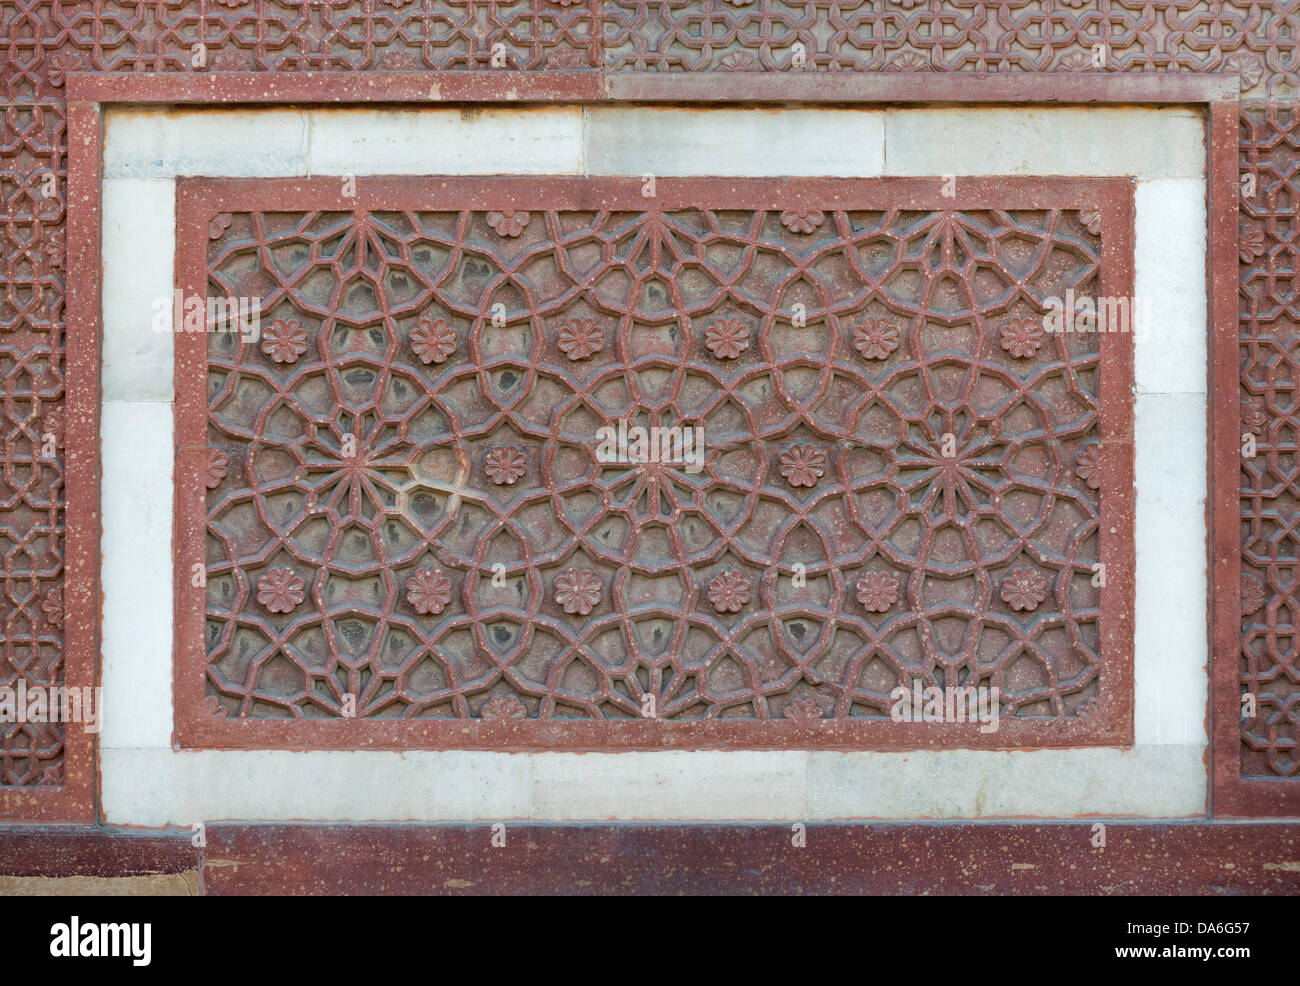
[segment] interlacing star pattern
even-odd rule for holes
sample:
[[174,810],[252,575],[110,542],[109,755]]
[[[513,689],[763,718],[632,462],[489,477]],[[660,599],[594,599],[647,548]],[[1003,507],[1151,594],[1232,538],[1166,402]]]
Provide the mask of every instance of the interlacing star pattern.
[[[1098,596],[1088,580],[1097,550],[1097,353],[1091,336],[1044,335],[1035,349],[1006,351],[1005,325],[1039,326],[1047,295],[1088,291],[1098,275],[1098,240],[1076,216],[1052,211],[843,213],[828,209],[571,214],[531,199],[521,180],[512,211],[234,214],[209,246],[209,278],[237,297],[257,279],[268,329],[257,344],[215,333],[209,345],[208,690],[225,716],[338,715],[350,691],[359,717],[601,719],[637,717],[648,693],[662,719],[710,717],[798,721],[887,716],[891,690],[918,673],[935,684],[956,683],[975,665],[1011,714],[1068,718],[1099,689]],[[597,456],[597,429],[615,424],[647,444]],[[766,257],[761,280],[733,258]],[[684,429],[704,427],[697,458]]]
[[1300,434],[1300,405],[1295,401],[1294,381],[1300,373],[1300,294],[1296,289],[1295,272],[1300,269],[1300,241],[1296,236],[1295,202],[1300,201],[1300,119],[1293,104],[1242,109],[1240,174],[1253,175],[1259,194],[1241,198],[1242,234],[1238,243],[1241,265],[1241,430],[1239,436],[1253,439],[1255,455],[1240,458],[1242,539],[1240,693],[1255,696],[1257,716],[1240,720],[1242,778],[1287,778],[1288,785],[1300,781],[1300,651],[1296,644],[1295,623],[1300,610],[1300,535],[1295,504],[1300,500],[1300,477],[1294,468],[1295,436]]
[[[1300,735],[1299,669],[1290,616],[1300,605],[1289,504],[1300,494],[1283,437],[1300,432],[1289,391],[1300,344],[1300,295],[1288,285],[1298,262],[1294,226],[1300,118],[1294,111],[1300,79],[1294,4],[1065,0],[1049,5],[988,0],[913,0],[872,4],[852,0],[806,3],[693,0],[667,4],[622,0],[497,0],[312,4],[312,8],[260,0],[95,6],[9,0],[0,19],[0,81],[7,107],[0,125],[0,169],[5,174],[3,228],[8,235],[0,323],[12,369],[4,379],[6,461],[30,477],[0,503],[0,522],[12,546],[5,571],[3,636],[10,666],[24,665],[32,680],[61,681],[61,638],[42,617],[40,600],[62,580],[63,502],[62,456],[37,460],[32,423],[63,401],[64,271],[53,235],[64,224],[67,152],[65,105],[69,72],[136,73],[483,70],[502,52],[508,69],[606,69],[611,72],[789,71],[796,38],[805,42],[808,69],[820,72],[1022,73],[1229,72],[1237,77],[1242,98],[1240,140],[1242,174],[1257,177],[1259,193],[1241,196],[1242,399],[1261,406],[1260,455],[1243,463],[1242,512],[1244,567],[1263,589],[1264,600],[1242,627],[1241,687],[1260,698],[1261,715],[1241,725],[1243,774],[1272,778],[1300,776],[1294,736]],[[61,727],[0,726],[0,786],[62,783]],[[207,66],[192,64],[194,27],[202,19]],[[46,175],[57,177],[53,196],[44,192]],[[1098,44],[1106,49],[1104,66],[1092,57]]]

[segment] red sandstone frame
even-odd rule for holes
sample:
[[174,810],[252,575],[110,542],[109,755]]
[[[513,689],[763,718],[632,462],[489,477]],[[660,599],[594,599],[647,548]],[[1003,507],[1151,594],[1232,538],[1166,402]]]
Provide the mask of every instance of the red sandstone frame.
[[[629,718],[627,714],[593,721],[554,715],[540,718],[470,717],[464,711],[486,699],[486,684],[465,691],[445,688],[461,715],[344,717],[334,714],[274,718],[230,715],[207,686],[214,684],[221,695],[220,677],[207,655],[209,619],[250,628],[252,617],[242,608],[207,607],[205,589],[194,589],[188,575],[194,565],[210,564],[207,489],[209,414],[208,336],[192,332],[176,336],[177,533],[177,616],[176,655],[177,737],[182,747],[424,748],[433,747],[499,749],[806,748],[858,749],[1126,745],[1132,743],[1132,600],[1133,596],[1132,421],[1132,335],[1122,331],[1095,335],[1096,372],[1100,381],[1094,439],[1100,439],[1100,460],[1093,480],[1100,488],[1099,559],[1109,575],[1099,591],[1097,619],[1100,691],[1084,715],[1004,717],[997,731],[984,732],[967,723],[893,722],[885,718],[839,714],[810,722],[780,716],[781,688],[771,689],[778,697],[775,704],[766,690],[731,702],[763,704],[774,718],[760,719],[755,708],[751,718],[710,717],[705,719]],[[962,179],[957,199],[946,196],[940,178],[830,179],[658,179],[654,200],[655,215],[695,208],[722,211],[817,210],[829,215],[917,211],[943,214],[988,211],[1004,217],[1020,209],[1033,215],[1096,211],[1101,235],[1100,258],[1082,263],[1087,279],[1104,298],[1132,296],[1133,185],[1128,179],[1005,178],[1001,179]],[[398,213],[525,208],[547,215],[550,210],[600,210],[601,214],[635,214],[647,208],[640,178],[357,177],[355,194],[344,194],[339,178],[287,179],[178,179],[176,287],[185,298],[204,297],[212,291],[208,257],[211,233],[224,232],[211,225],[216,216],[245,213]],[[1056,240],[1048,235],[1037,249],[1035,264],[1017,272],[1017,282],[1057,285],[1045,269],[1065,262]],[[590,627],[602,617],[624,630],[638,617],[625,598],[621,616],[599,609],[579,622]],[[238,689],[245,707],[269,707],[270,695],[249,684],[249,690]],[[535,689],[543,706],[557,701],[554,685],[532,680],[524,685],[525,694]],[[744,663],[744,644],[724,632],[726,659]],[[529,361],[510,361],[491,364],[497,368],[530,375]],[[523,639],[531,639],[536,611],[504,614],[530,627]],[[972,355],[971,366],[986,374],[999,372],[982,353]],[[854,614],[838,610],[824,622],[854,627]],[[781,620],[764,605],[755,603],[759,624]],[[939,368],[955,357],[945,344],[932,357]],[[599,264],[582,274],[582,284],[598,282],[604,269]],[[1074,377],[1073,359],[1086,359],[1078,353],[1058,365],[1057,372]],[[839,234],[826,233],[823,250],[844,248]],[[238,526],[226,532],[220,540],[238,541],[248,535]],[[1078,634],[1072,615],[1062,614],[1063,633]],[[666,361],[694,372],[709,373],[709,367],[677,363],[678,355]],[[563,616],[545,621],[550,633],[563,632]],[[284,637],[297,636],[304,625],[294,621],[283,628]],[[856,234],[863,250],[873,232],[868,224]],[[241,399],[231,394],[229,408],[237,417],[243,414]],[[940,622],[951,606],[939,604],[929,618]],[[824,577],[840,582],[838,557]],[[666,607],[681,621],[691,614],[679,605]],[[1050,391],[1056,381],[1050,374],[1034,384]],[[249,244],[227,247],[236,257],[248,254]],[[260,632],[278,639],[282,630],[266,624]],[[319,371],[321,365],[304,355],[308,368],[294,373]],[[243,447],[230,449],[229,461],[244,460]],[[838,702],[845,708],[853,703],[847,686]],[[455,402],[445,392],[437,405],[444,410]],[[348,608],[335,616],[319,615],[331,623],[354,611]],[[877,631],[862,625],[862,637],[874,641]],[[1019,648],[1007,645],[1007,664],[1019,655]],[[476,373],[486,376],[488,359],[481,356]],[[1055,551],[1048,536],[1040,548],[1046,555]],[[1008,223],[1008,235],[1032,235]],[[1010,448],[1019,445],[1019,434],[1005,435]],[[1068,502],[1068,487],[1050,499]],[[385,579],[403,567],[384,565]],[[1075,551],[1083,540],[1077,533],[1069,537]],[[535,566],[527,565],[529,583],[537,579]],[[1068,434],[1072,410],[1059,425]],[[762,360],[750,372],[773,369]],[[666,362],[660,351],[650,357],[657,365]],[[442,366],[429,366],[431,375],[442,377]],[[897,631],[880,629],[880,643]],[[912,363],[905,359],[896,373],[907,372]],[[1007,417],[1021,405],[1008,400]],[[502,618],[491,606],[485,620]],[[823,420],[821,427],[834,433],[834,423]],[[354,365],[358,371],[377,365],[367,362]],[[1038,440],[1026,434],[1025,441],[1036,449]],[[797,605],[785,617],[805,614]],[[1073,654],[1062,659],[1072,668],[1076,659]],[[1062,352],[1069,350],[1065,339],[1057,337]],[[584,490],[593,479],[584,476],[580,482]],[[980,671],[991,655],[980,655]],[[403,633],[411,634],[411,624],[404,621]],[[1080,600],[1071,605],[1093,611]],[[284,456],[287,446],[268,455]],[[617,360],[610,370],[626,369]],[[1087,564],[1077,563],[1072,567],[1088,571]],[[584,631],[584,646],[594,646]],[[391,368],[395,375],[411,369]],[[280,405],[272,400],[267,413]],[[233,371],[222,365],[223,377]],[[1062,558],[1070,550],[1060,545]],[[566,299],[575,288],[561,292]],[[423,647],[410,652],[418,658]],[[361,611],[374,616],[371,606]],[[839,374],[843,364],[832,363]]]
[[[66,678],[68,685],[91,685],[98,681],[99,656],[100,197],[103,110],[113,104],[416,103],[420,104],[577,102],[792,103],[1191,104],[1207,110],[1209,359],[1210,431],[1208,502],[1212,663],[1210,711],[1212,765],[1211,814],[1300,814],[1300,788],[1271,781],[1241,780],[1239,724],[1240,542],[1238,530],[1239,406],[1236,285],[1238,84],[1235,76],[1197,74],[841,75],[809,77],[701,73],[696,75],[490,72],[229,74],[218,75],[72,73],[68,76],[68,289],[67,607]],[[94,737],[71,740],[64,788],[0,791],[0,817],[89,821],[96,816]]]

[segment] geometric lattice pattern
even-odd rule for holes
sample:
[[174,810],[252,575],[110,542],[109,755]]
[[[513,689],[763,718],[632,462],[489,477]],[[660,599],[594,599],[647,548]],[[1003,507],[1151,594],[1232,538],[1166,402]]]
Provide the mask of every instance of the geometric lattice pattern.
[[826,71],[1116,72],[1231,72],[1241,74],[1244,97],[1291,100],[1300,84],[1293,48],[1300,31],[1297,0],[1214,2],[1207,0],[894,0],[403,0],[303,4],[294,0],[177,0],[170,2],[7,0],[0,16],[0,85],[7,97],[23,101],[57,97],[66,72],[73,70],[173,72],[480,69],[607,69],[621,71]]
[[1242,721],[1242,776],[1300,777],[1300,660],[1297,656],[1297,624],[1300,619],[1300,399],[1300,255],[1296,224],[1300,208],[1300,127],[1292,107],[1248,110],[1242,120],[1241,173],[1254,181],[1254,195],[1242,195],[1242,226],[1239,234],[1241,325],[1242,441],[1255,444],[1255,455],[1242,458],[1242,693],[1255,695],[1256,716]]
[[[272,0],[177,0],[173,2],[9,0],[0,6],[0,91],[7,103],[0,129],[0,192],[4,245],[0,274],[0,350],[3,354],[5,483],[0,498],[4,551],[3,677],[34,662],[58,677],[58,624],[42,624],[36,599],[58,593],[61,576],[61,453],[30,466],[37,423],[62,402],[62,232],[66,146],[62,110],[69,71],[206,73],[236,71],[490,69],[604,69],[608,71],[793,71],[797,40],[807,68],[819,71],[928,71],[1051,72],[1204,71],[1237,73],[1242,85],[1242,167],[1259,167],[1260,195],[1242,198],[1242,396],[1261,455],[1243,466],[1243,685],[1259,697],[1261,716],[1243,727],[1242,775],[1296,778],[1294,609],[1292,452],[1296,438],[1291,392],[1296,333],[1294,270],[1296,40],[1300,35],[1300,1],[1106,0],[818,0],[580,0],[426,0],[317,4]],[[0,733],[5,753],[0,786],[58,779],[58,743],[9,727]],[[36,749],[37,760],[8,754]]]
[[[0,262],[0,686],[14,686],[20,675],[31,686],[62,683],[63,458],[62,367],[64,268],[63,196],[65,176],[64,119],[61,106],[48,104],[6,106],[0,121],[0,235],[6,247]],[[0,785],[60,784],[62,780],[63,725],[46,723],[0,724]]]
[[[0,336],[0,439],[4,456],[0,468],[0,677],[0,685],[14,686],[20,674],[31,687],[62,684],[62,650],[63,428],[60,407],[63,389],[60,371],[48,340],[22,330],[9,336]],[[59,784],[62,779],[62,724],[16,723],[0,726],[0,784]]]
[[[574,179],[549,196],[526,178],[493,187],[517,198],[502,210],[224,213],[216,206],[180,235],[209,237],[209,294],[263,299],[259,340],[218,332],[208,336],[207,659],[209,707],[229,717],[632,719],[788,720],[887,717],[897,685],[998,687],[1004,716],[1087,718],[1100,691],[1099,464],[1101,360],[1097,334],[1043,332],[1047,298],[1097,294],[1100,240],[1096,210],[843,210],[828,192],[837,183],[798,182],[804,205],[794,210],[675,208],[579,211],[546,200],[600,191],[600,180]],[[601,455],[601,428],[702,429],[696,465]],[[694,201],[721,190],[763,201],[771,182],[695,183]]]
[[802,0],[662,0],[617,0],[604,5],[605,64],[612,69],[648,71],[746,71],[815,69],[825,71],[957,71],[978,72],[1183,71],[1240,73],[1246,98],[1292,99],[1300,82],[1293,47],[1300,31],[1296,2],[1281,3],[1123,0],[987,0],[833,0],[808,4]]

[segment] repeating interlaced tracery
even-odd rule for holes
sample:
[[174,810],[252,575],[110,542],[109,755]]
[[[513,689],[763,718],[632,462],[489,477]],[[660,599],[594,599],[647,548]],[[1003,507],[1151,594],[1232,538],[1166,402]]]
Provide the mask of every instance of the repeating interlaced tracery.
[[[1242,97],[1241,166],[1258,175],[1260,192],[1241,197],[1243,430],[1257,436],[1262,456],[1243,470],[1242,690],[1258,696],[1263,714],[1242,724],[1242,775],[1294,779],[1298,681],[1295,641],[1291,466],[1296,427],[1289,394],[1300,316],[1294,250],[1297,60],[1300,0],[1161,0],[578,0],[376,0],[370,3],[303,4],[297,0],[100,0],[94,3],[9,0],[0,5],[0,87],[7,101],[0,124],[0,226],[6,239],[0,274],[0,342],[5,473],[0,495],[0,550],[4,563],[0,615],[0,684],[12,684],[19,675],[51,685],[62,680],[63,441],[49,457],[35,444],[63,403],[67,77],[75,71],[175,73],[486,70],[789,72],[799,56],[808,70],[887,72],[1231,72],[1239,78]],[[62,726],[0,725],[0,786],[62,783]],[[889,327],[866,327],[859,340],[868,352],[890,347]]]
[[[660,718],[885,717],[897,684],[996,684],[1013,715],[1072,718],[1099,694],[1098,502],[1086,465],[1099,437],[1097,337],[1042,331],[1047,298],[1096,289],[1099,242],[1086,211],[708,210],[593,212],[527,206],[513,211],[233,213],[214,226],[208,273],[213,294],[263,298],[261,340],[214,333],[209,346],[208,692],[228,717],[338,716],[349,692],[361,717],[473,717],[503,713],[543,719],[638,717],[649,694]],[[702,428],[700,463],[603,460],[596,452],[601,427]]]

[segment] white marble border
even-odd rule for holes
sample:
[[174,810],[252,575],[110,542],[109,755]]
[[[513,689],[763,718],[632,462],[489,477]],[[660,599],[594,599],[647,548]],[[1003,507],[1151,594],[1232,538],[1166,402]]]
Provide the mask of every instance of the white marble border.
[[[219,820],[653,820],[1062,817],[1085,815],[1172,817],[1201,814],[1205,806],[1206,617],[1205,546],[1206,351],[1204,135],[1200,114],[1180,109],[938,109],[777,111],[559,107],[535,109],[109,111],[106,127],[104,200],[103,635],[105,721],[101,744],[103,810],[109,823],[152,826]],[[1138,341],[1135,355],[1137,492],[1136,745],[1130,749],[876,753],[695,751],[598,753],[179,751],[172,749],[172,338],[150,331],[151,302],[172,292],[175,175],[248,176],[404,173],[837,175],[944,174],[1132,175],[1137,178],[1136,293],[1153,298],[1154,331]]]

